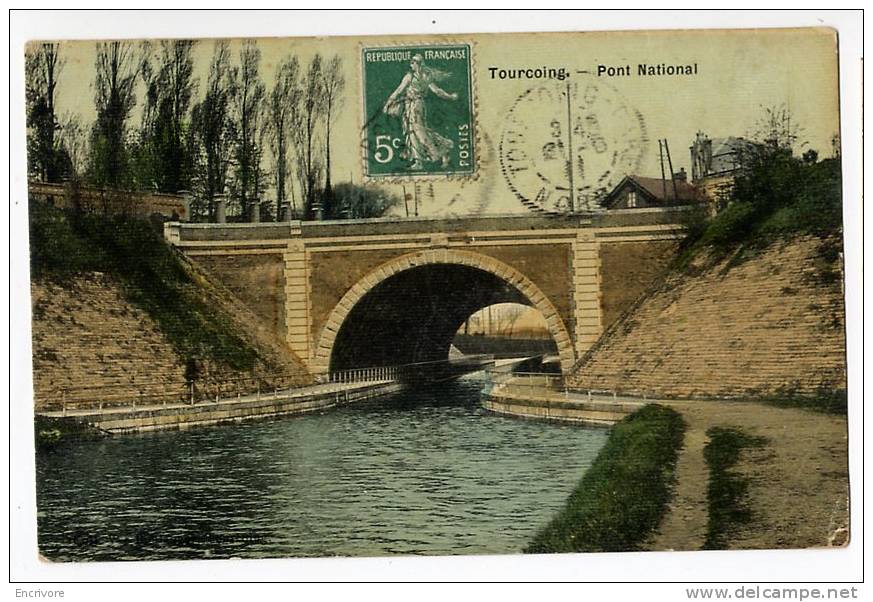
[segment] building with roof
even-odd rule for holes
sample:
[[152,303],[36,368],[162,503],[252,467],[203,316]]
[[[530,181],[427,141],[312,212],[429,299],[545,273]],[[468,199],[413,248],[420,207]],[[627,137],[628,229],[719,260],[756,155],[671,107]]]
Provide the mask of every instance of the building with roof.
[[743,155],[752,151],[757,147],[755,143],[744,138],[731,136],[722,138],[709,138],[702,132],[698,132],[694,141],[689,148],[692,168],[692,182],[713,205],[713,210],[717,211],[726,206],[729,201],[733,186],[734,179],[741,168]]
[[683,168],[670,179],[665,179],[631,175],[625,176],[614,189],[601,199],[601,205],[608,210],[674,206],[698,203],[703,201],[703,197],[697,187],[687,181],[687,174]]

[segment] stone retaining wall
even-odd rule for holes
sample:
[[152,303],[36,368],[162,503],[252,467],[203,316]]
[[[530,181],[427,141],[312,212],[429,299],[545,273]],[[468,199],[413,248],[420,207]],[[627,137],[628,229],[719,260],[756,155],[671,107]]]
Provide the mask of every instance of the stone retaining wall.
[[117,282],[109,276],[99,273],[90,273],[63,284],[48,281],[31,283],[32,308],[33,377],[36,409],[60,400],[64,391],[81,390],[88,387],[111,388],[113,394],[137,396],[142,383],[149,383],[149,394],[177,393],[181,382],[185,381],[185,365],[156,324],[145,312],[129,304],[124,298]]
[[603,426],[610,426],[621,420],[626,416],[642,407],[645,403],[629,402],[612,402],[595,400],[589,401],[574,399],[560,400],[554,398],[555,392],[544,388],[542,395],[538,395],[536,390],[530,390],[524,395],[507,394],[496,390],[483,397],[482,403],[484,408],[492,412],[509,415],[520,418],[547,420]]
[[700,274],[672,274],[613,325],[576,367],[568,382],[572,388],[609,390],[627,394],[684,398],[792,395],[806,396],[845,390],[845,323],[840,262],[826,262],[822,252],[826,244],[833,247],[836,242],[807,237],[771,246],[757,256],[730,266],[729,259],[707,267],[697,266]]
[[403,386],[394,382],[389,384],[367,385],[345,391],[323,392],[300,397],[277,396],[273,397],[268,395],[257,401],[224,400],[214,403],[203,403],[189,406],[181,405],[158,408],[98,413],[82,416],[70,416],[65,419],[90,425],[110,434],[119,434],[148,431],[182,429],[198,426],[211,425],[304,414],[326,410],[341,405],[385,395],[399,391]]

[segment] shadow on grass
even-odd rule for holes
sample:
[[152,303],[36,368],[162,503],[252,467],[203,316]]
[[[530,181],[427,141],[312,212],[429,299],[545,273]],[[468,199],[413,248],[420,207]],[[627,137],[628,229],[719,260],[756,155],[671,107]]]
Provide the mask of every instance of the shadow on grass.
[[767,438],[750,436],[739,429],[731,427],[712,427],[706,432],[710,440],[704,449],[704,458],[709,468],[709,482],[707,491],[708,505],[708,519],[706,539],[703,547],[710,550],[726,548],[729,535],[739,526],[748,523],[752,517],[752,513],[746,502],[749,479],[731,469],[737,464],[744,449],[759,448],[767,444]]

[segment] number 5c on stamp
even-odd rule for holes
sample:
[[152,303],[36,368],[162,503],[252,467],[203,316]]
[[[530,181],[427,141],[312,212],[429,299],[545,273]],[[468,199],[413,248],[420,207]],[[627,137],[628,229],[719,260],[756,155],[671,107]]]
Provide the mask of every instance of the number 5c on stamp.
[[362,49],[362,71],[364,118],[364,170],[368,177],[468,176],[474,174],[477,160],[475,154],[471,47],[467,44],[400,46]]

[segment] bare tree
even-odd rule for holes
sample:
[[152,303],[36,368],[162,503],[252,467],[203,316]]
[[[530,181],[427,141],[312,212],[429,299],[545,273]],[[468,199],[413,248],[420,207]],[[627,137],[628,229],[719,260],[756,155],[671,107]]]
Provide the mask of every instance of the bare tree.
[[230,69],[230,54],[228,42],[219,40],[215,42],[204,99],[192,109],[191,129],[192,133],[190,138],[194,160],[194,187],[197,191],[195,209],[199,214],[205,215],[211,220],[215,219],[215,198],[225,192],[233,136],[228,115],[230,91],[229,73]]
[[230,113],[235,125],[236,139],[234,156],[236,169],[233,184],[233,195],[244,216],[252,214],[250,205],[256,201],[262,191],[258,186],[262,184],[261,171],[261,120],[264,112],[265,86],[259,76],[261,53],[253,39],[244,43],[239,55],[240,65],[231,70],[231,78]]
[[511,338],[513,337],[516,324],[528,310],[528,307],[517,304],[501,305],[497,314],[497,328],[498,334]]
[[191,158],[185,139],[188,113],[197,82],[193,75],[193,50],[196,42],[188,40],[160,41],[157,53],[148,41],[143,44],[144,58],[141,71],[146,90],[140,139],[138,143],[139,168],[159,191],[174,192],[190,187]]
[[82,177],[86,169],[89,150],[88,143],[87,130],[79,115],[67,112],[60,120],[59,143],[68,158],[71,179],[78,182]]
[[262,101],[262,117],[259,121],[256,134],[257,141],[256,144],[255,163],[258,167],[253,172],[253,188],[256,192],[260,201],[257,206],[260,212],[259,217],[263,216],[261,220],[268,217],[275,218],[278,213],[278,204],[266,199],[264,193],[268,185],[269,173],[262,168],[264,151],[268,148],[270,131],[269,122],[266,116],[266,100]]
[[342,61],[338,55],[334,55],[324,68],[323,87],[325,118],[325,169],[326,173],[325,196],[332,200],[331,173],[331,123],[336,111],[341,107],[343,94],[345,86],[345,79],[342,72]]
[[[293,188],[290,184],[289,177],[292,168],[293,152],[291,141],[300,127],[302,90],[300,86],[300,67],[297,57],[288,57],[279,66],[275,82],[268,100],[269,141],[273,162],[273,172],[278,202],[290,201],[292,214],[296,213],[293,197]],[[280,213],[277,209],[276,219],[280,219]]]
[[316,183],[320,180],[316,177],[319,170],[318,160],[314,153],[317,134],[318,125],[325,108],[323,72],[323,61],[320,54],[316,54],[310,62],[303,85],[301,126],[299,130],[299,145],[303,151],[301,159],[302,169],[301,187],[303,191],[305,205],[304,210],[308,217],[312,217],[315,210],[316,200]]
[[[798,124],[796,119],[792,120],[792,112],[784,104],[778,106],[762,107],[762,114],[757,121],[751,137],[754,141],[762,143],[771,149],[790,152],[795,148],[803,133],[803,128]],[[804,146],[805,142],[799,145]]]
[[191,40],[163,40],[160,44],[154,69],[144,69],[147,91],[146,115],[152,118],[143,120],[143,145],[148,148],[152,165],[150,170],[154,178],[156,188],[163,192],[176,192],[190,187],[191,161],[185,139],[186,122],[192,98],[197,86],[197,80],[194,76],[194,61],[193,54],[195,42]]
[[55,133],[59,127],[55,110],[55,101],[58,78],[63,68],[64,62],[60,57],[58,43],[40,43],[27,50],[25,57],[28,140],[28,171],[44,181],[56,181],[60,178],[64,159],[59,155]]

